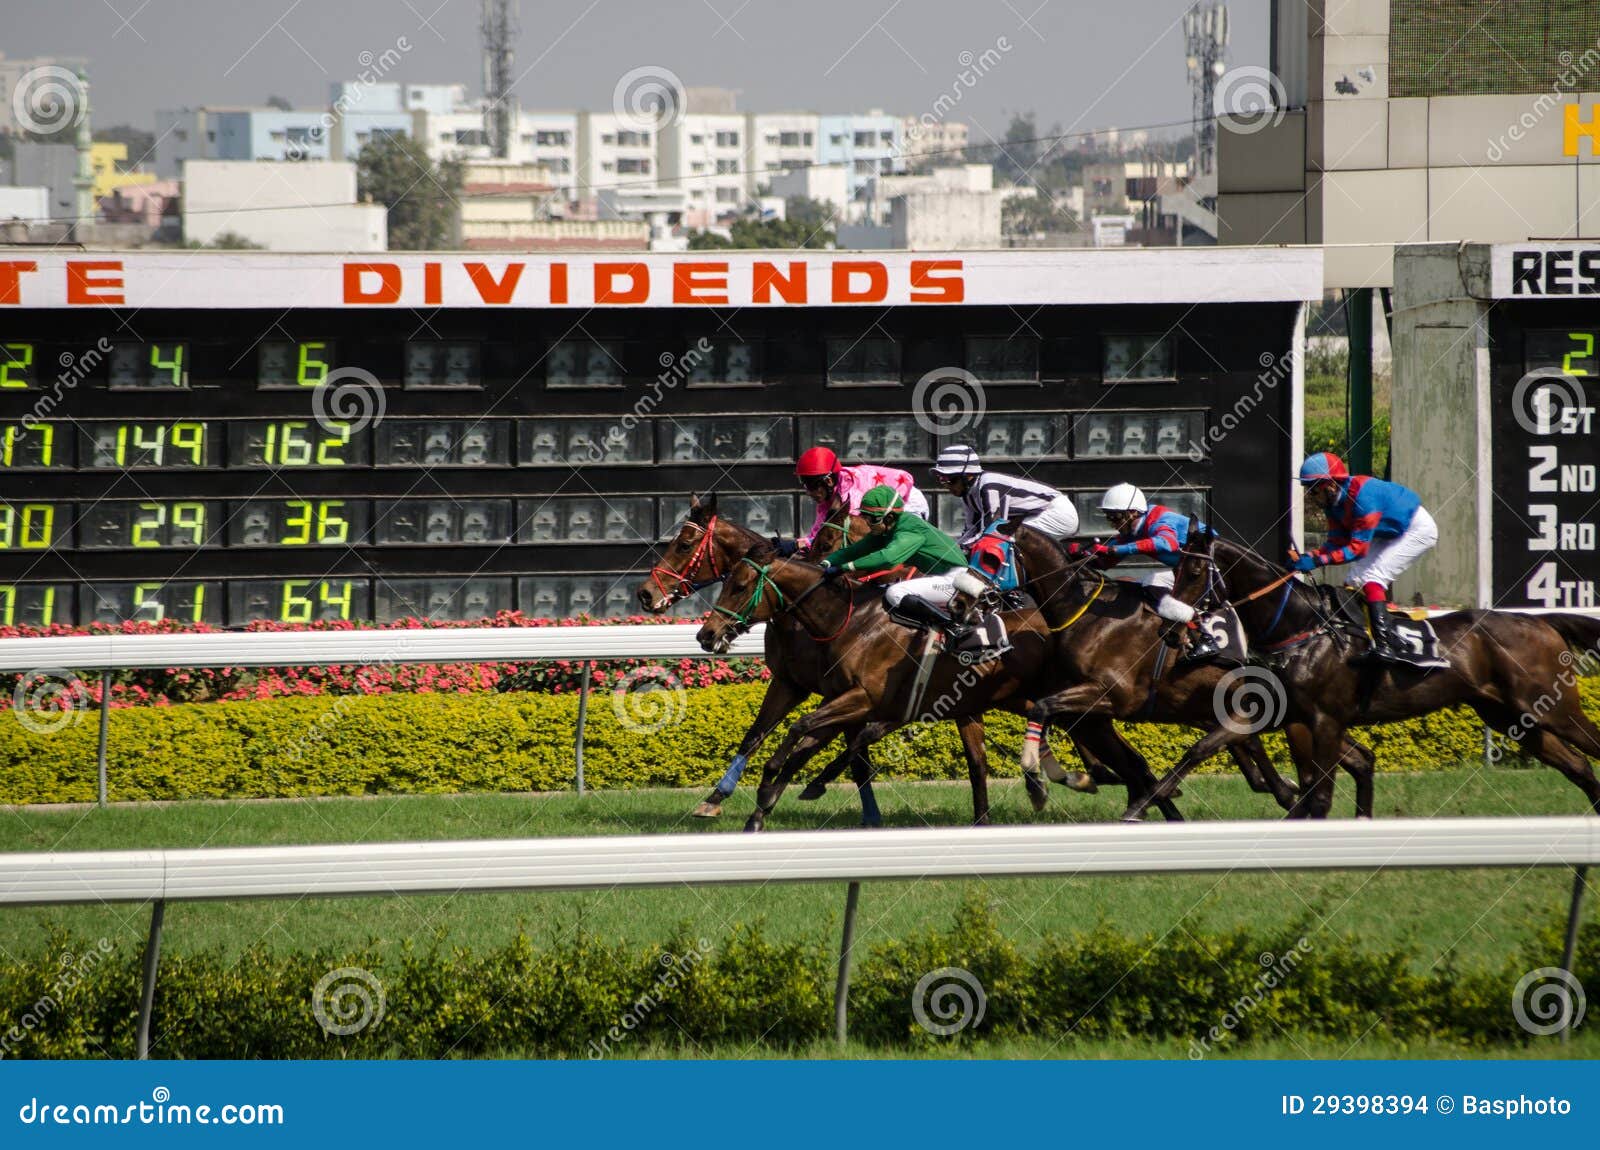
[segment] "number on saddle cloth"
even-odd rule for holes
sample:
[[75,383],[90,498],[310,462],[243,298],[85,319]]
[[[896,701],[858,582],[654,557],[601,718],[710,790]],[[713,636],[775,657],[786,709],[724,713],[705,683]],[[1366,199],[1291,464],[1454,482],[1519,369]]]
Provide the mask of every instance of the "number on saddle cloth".
[[1196,615],[1196,623],[1212,640],[1219,652],[1208,661],[1220,665],[1243,665],[1248,659],[1247,641],[1242,624],[1235,610],[1229,605],[1225,604],[1219,608]]
[[1003,592],[1017,589],[1020,585],[1014,551],[1014,540],[998,533],[998,529],[1007,522],[1002,520],[990,525],[975,543],[969,557],[969,566],[984,575],[996,589]]
[[1425,661],[1443,661],[1438,651],[1438,637],[1431,621],[1427,618],[1417,619],[1405,612],[1391,611],[1390,620],[1397,642],[1415,657]]

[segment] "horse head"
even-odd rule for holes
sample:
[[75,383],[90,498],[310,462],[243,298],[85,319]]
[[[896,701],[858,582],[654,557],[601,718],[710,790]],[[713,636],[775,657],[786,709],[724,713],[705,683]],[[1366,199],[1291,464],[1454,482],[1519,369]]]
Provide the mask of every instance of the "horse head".
[[661,558],[638,588],[636,596],[643,610],[653,614],[662,614],[683,599],[721,578],[726,568],[716,537],[720,522],[717,512],[717,494],[713,490],[703,498],[692,496],[688,514],[662,553]]

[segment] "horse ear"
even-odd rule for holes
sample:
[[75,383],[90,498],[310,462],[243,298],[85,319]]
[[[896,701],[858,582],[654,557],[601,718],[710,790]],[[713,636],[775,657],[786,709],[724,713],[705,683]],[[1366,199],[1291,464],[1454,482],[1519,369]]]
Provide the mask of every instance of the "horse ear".
[[709,521],[710,517],[716,514],[717,497],[715,491],[711,491],[703,498],[695,495],[691,495],[689,518],[692,522],[704,524]]

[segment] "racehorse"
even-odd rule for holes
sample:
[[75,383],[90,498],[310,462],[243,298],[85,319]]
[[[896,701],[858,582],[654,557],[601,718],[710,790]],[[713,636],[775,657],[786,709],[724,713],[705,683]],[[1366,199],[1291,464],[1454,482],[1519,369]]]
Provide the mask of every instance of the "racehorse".
[[[1134,779],[1124,820],[1141,816],[1150,803],[1177,797],[1176,784],[1158,788],[1147,763],[1101,716],[1127,720],[1177,722],[1208,729],[1248,708],[1248,698],[1241,705],[1237,691],[1224,683],[1228,671],[1213,664],[1176,664],[1170,653],[1157,670],[1161,622],[1143,607],[1143,591],[1127,583],[1111,582],[1089,569],[1083,559],[1073,560],[1055,541],[1014,523],[1001,526],[998,533],[1014,535],[1020,585],[1038,600],[1059,637],[1055,668],[1067,667],[1071,681],[1087,685],[1093,704],[1074,715],[1068,729],[1081,751],[1107,758],[1124,781]],[[1269,794],[1287,811],[1298,792],[1280,777],[1259,739],[1250,736],[1225,747],[1254,792]],[[1367,747],[1349,742],[1341,762],[1357,781],[1357,817],[1371,817],[1374,759]],[[1024,744],[1024,772],[1034,769],[1029,756],[1037,749],[1031,740]],[[1066,712],[1048,707],[1029,716],[1045,715],[1042,725]],[[831,764],[811,786],[818,787],[839,771]],[[888,728],[877,728],[869,737],[880,737]],[[1162,805],[1170,820],[1177,812]],[[1131,663],[1125,656],[1138,651]]]
[[[1192,534],[1180,562],[1174,593],[1193,603],[1216,591],[1232,602],[1255,649],[1270,656],[1285,693],[1284,724],[1300,776],[1300,794],[1288,817],[1324,817],[1331,806],[1339,742],[1348,727],[1410,718],[1455,705],[1469,705],[1490,728],[1515,741],[1528,754],[1556,768],[1583,791],[1595,811],[1600,812],[1600,786],[1586,756],[1600,756],[1600,730],[1582,713],[1571,647],[1594,655],[1600,642],[1600,620],[1570,613],[1520,614],[1488,610],[1455,611],[1432,620],[1448,669],[1421,670],[1389,665],[1350,665],[1349,656],[1370,646],[1370,639],[1339,623],[1314,586],[1293,578],[1290,572],[1250,550],[1209,535]],[[1204,758],[1239,735],[1224,729],[1208,733],[1186,755],[1184,761]]]
[[[750,759],[788,714],[813,693],[828,697],[847,688],[834,643],[809,633],[797,617],[786,615],[770,622],[765,632],[764,655],[771,677],[756,718],[741,740],[725,776],[693,812],[698,817],[717,817]],[[693,498],[688,516],[636,594],[644,610],[659,614],[703,588],[721,581],[746,555],[768,549],[765,538],[717,514],[716,494],[711,492],[705,499]],[[881,817],[871,785],[872,768],[865,749],[850,750],[855,729],[848,731],[847,748],[827,769],[830,779],[849,767],[859,792],[865,825],[880,825]],[[819,558],[864,535],[869,527],[864,519],[840,513],[823,525],[812,553]],[[1116,781],[1103,766],[1086,759],[1091,773],[1065,772],[1046,747],[1042,763],[1049,776],[1076,790],[1094,790],[1097,781]],[[1037,811],[1046,803],[1044,784],[1034,775],[1025,780],[1030,801]],[[975,736],[982,747],[981,721]]]
[[[833,697],[795,726],[765,766],[748,829],[759,829],[796,771],[835,735],[872,720],[846,753],[850,754],[926,711],[911,696],[917,660],[907,658],[909,634],[883,614],[876,593],[849,628],[861,590],[822,583],[820,570],[810,564],[747,555],[727,577],[721,597],[697,637],[706,650],[726,649],[733,637],[755,623],[793,614],[812,632],[847,629],[856,640],[841,656],[840,668],[853,681],[849,690]],[[993,662],[963,669],[954,659],[937,659],[923,697],[935,699],[933,718],[954,718],[962,729],[977,822],[987,821],[986,766],[981,739],[969,739],[968,727],[989,708],[1000,707],[1033,715],[1041,682],[1059,691],[1065,647],[1083,644],[1076,627],[1086,618],[1130,619],[1142,601],[1129,601],[1096,573],[1092,590],[1084,590],[1082,563],[1069,565],[1058,544],[1024,527],[1017,532],[1020,563],[1028,573],[1026,583],[1041,609],[1003,612],[1013,648]],[[1108,763],[1136,799],[1153,789],[1157,781],[1142,757],[1123,741],[1111,723],[1112,707],[1084,706],[1070,733],[1086,756]],[[1195,680],[1208,673],[1203,692],[1196,685],[1179,697],[1169,686],[1151,693],[1167,706],[1188,707],[1182,714],[1153,710],[1150,717],[1215,723],[1210,691],[1223,672],[1197,666]],[[1094,653],[1078,651],[1079,658],[1106,658],[1126,666],[1115,647],[1131,640],[1124,625],[1116,635],[1091,622]],[[1261,754],[1269,777],[1261,777],[1257,763],[1236,755],[1254,787],[1270,791],[1287,808],[1294,796]],[[1025,745],[1024,778],[1035,777],[1040,744],[1031,737]],[[1168,819],[1182,819],[1166,795],[1158,802]],[[1068,653],[1069,676],[1086,674]],[[1203,694],[1205,714],[1197,714]]]

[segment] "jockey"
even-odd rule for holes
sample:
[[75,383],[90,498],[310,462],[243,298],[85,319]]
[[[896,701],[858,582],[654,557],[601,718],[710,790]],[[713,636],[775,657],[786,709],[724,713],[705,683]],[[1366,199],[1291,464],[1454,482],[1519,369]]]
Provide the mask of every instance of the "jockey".
[[1078,532],[1079,518],[1073,500],[1054,488],[1034,480],[1002,474],[985,469],[977,452],[968,445],[952,445],[942,450],[933,469],[935,476],[948,492],[964,501],[965,523],[958,541],[964,551],[970,551],[989,524],[1022,513],[1026,525],[1058,541],[1065,542]]
[[870,573],[901,565],[915,566],[923,575],[885,587],[884,606],[897,621],[912,627],[933,626],[940,628],[953,642],[970,629],[952,619],[947,610],[958,589],[975,596],[987,589],[981,578],[966,569],[965,558],[955,543],[935,526],[912,514],[906,514],[906,501],[893,487],[880,484],[862,495],[858,512],[874,524],[870,534],[827,557],[823,562],[823,579],[832,579],[848,573]]
[[[1162,565],[1137,579],[1141,585],[1163,591],[1155,609],[1161,618],[1188,628],[1189,640],[1182,662],[1197,662],[1218,655],[1219,648],[1206,632],[1194,624],[1195,610],[1170,594],[1189,529],[1189,518],[1158,504],[1150,505],[1143,491],[1131,484],[1121,483],[1107,490],[1100,503],[1101,511],[1119,533],[1110,544],[1096,544],[1093,551],[1101,567],[1112,567],[1126,557],[1140,555],[1156,559]],[[1197,521],[1197,529],[1203,532],[1205,525]]]
[[1373,638],[1372,658],[1379,661],[1415,664],[1419,660],[1397,641],[1388,609],[1388,586],[1438,541],[1437,526],[1416,493],[1402,485],[1366,476],[1352,476],[1339,456],[1327,452],[1310,455],[1301,466],[1297,479],[1325,507],[1329,534],[1323,548],[1291,556],[1291,567],[1305,573],[1321,566],[1353,564],[1345,582],[1362,589]]
[[917,489],[910,473],[892,468],[868,464],[852,466],[842,466],[835,453],[826,447],[811,447],[799,457],[795,472],[806,492],[818,506],[812,529],[797,540],[794,550],[780,545],[780,554],[798,550],[802,555],[814,545],[817,534],[831,515],[845,507],[851,515],[859,515],[864,494],[878,485],[886,485],[902,497],[905,511],[924,520],[929,518],[929,507],[925,496]]

